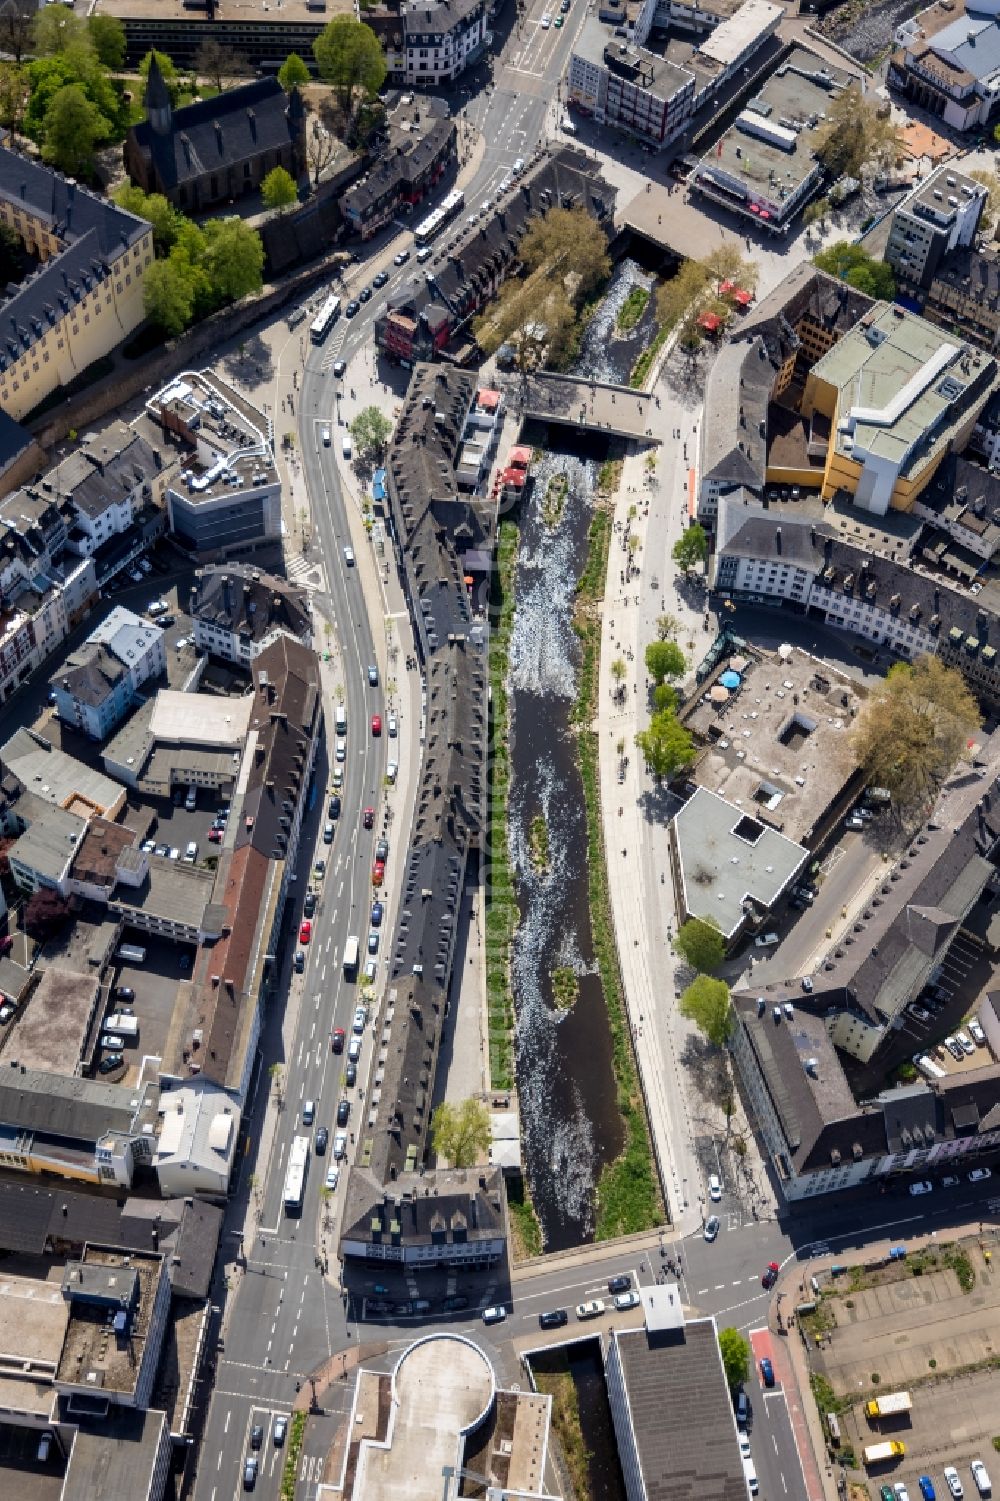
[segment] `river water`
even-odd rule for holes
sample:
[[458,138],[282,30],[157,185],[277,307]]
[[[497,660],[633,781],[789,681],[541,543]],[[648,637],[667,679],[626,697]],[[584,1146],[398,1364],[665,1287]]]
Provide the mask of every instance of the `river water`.
[[[519,514],[520,545],[515,578],[516,611],[510,652],[511,768],[509,835],[521,919],[513,947],[512,976],[517,1023],[517,1073],[525,1167],[547,1250],[563,1249],[594,1237],[595,1189],[602,1167],[619,1155],[623,1141],[605,1000],[594,958],[589,914],[585,810],[571,717],[577,693],[580,649],[572,624],[577,582],[584,564],[603,448],[552,428],[551,439],[565,446],[536,449],[533,490]],[[601,308],[590,324],[574,374],[615,381],[626,377],[648,334],[646,319],[628,339],[614,338],[614,317],[632,285],[650,283],[631,262],[617,270]],[[569,1010],[554,1005],[551,976],[558,967],[574,971],[579,995]],[[568,479],[568,494],[559,519],[545,519],[543,509],[550,479],[560,473]],[[548,845],[547,867],[536,869],[528,842],[533,818],[544,819]]]

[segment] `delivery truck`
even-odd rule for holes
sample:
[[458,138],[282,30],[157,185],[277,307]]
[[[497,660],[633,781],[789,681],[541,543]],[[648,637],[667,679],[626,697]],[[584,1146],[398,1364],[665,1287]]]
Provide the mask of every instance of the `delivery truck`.
[[911,1411],[912,1405],[910,1395],[906,1390],[893,1393],[882,1395],[867,1402],[866,1411],[869,1419],[887,1418],[900,1416]]
[[139,1033],[139,1022],[135,1016],[117,1013],[112,1013],[105,1019],[104,1026],[108,1031],[133,1039],[137,1038]]
[[871,1467],[902,1458],[905,1453],[905,1446],[901,1441],[893,1440],[867,1446],[863,1452],[864,1465]]

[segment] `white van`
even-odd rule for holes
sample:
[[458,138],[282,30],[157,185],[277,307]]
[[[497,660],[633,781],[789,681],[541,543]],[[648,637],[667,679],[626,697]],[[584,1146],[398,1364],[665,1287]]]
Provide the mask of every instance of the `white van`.
[[349,461],[352,457],[352,443],[349,434],[344,434],[342,438],[342,450],[344,459]]
[[335,711],[335,722],[336,734],[343,737],[346,733],[347,723],[346,709],[342,705],[338,705]]
[[759,1486],[752,1458],[743,1453],[742,1460],[748,1492],[751,1497],[757,1496],[759,1491]]

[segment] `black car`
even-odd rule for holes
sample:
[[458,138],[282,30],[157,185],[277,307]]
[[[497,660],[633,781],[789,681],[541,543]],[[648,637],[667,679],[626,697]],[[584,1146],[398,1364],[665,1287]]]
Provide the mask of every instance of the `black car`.
[[311,918],[315,912],[317,900],[315,892],[309,889],[306,895],[303,907],[303,913],[306,918]]
[[467,1297],[462,1295],[453,1295],[444,1299],[442,1306],[445,1311],[456,1311],[468,1308],[469,1301]]
[[386,285],[389,280],[389,275],[387,271],[381,270],[374,276],[372,285],[376,288],[380,288]]
[[98,1071],[103,1074],[107,1074],[123,1067],[124,1063],[124,1055],[120,1052],[115,1052],[107,1055],[101,1060],[98,1066]]
[[374,860],[384,862],[387,860],[389,849],[388,842],[385,838],[381,838],[376,842]]
[[632,1287],[632,1280],[630,1274],[620,1274],[614,1276],[609,1279],[607,1284],[609,1293],[616,1294],[630,1291]]
[[360,309],[360,305],[357,301],[353,299],[347,303],[345,310],[345,317],[351,319],[356,316]]
[[251,1491],[255,1488],[258,1472],[258,1462],[256,1458],[251,1456],[245,1461],[243,1480],[244,1490]]
[[125,986],[118,986],[115,993],[117,1001],[126,1001],[130,1002],[135,1000],[135,992],[131,987]]
[[357,1080],[357,1066],[355,1062],[349,1060],[346,1067],[345,1074],[345,1082],[348,1087],[354,1087]]
[[324,1155],[327,1150],[329,1138],[328,1129],[324,1127],[321,1127],[316,1131],[315,1144],[316,1155]]
[[364,287],[359,293],[359,301],[362,303],[369,301],[372,295],[372,287]]
[[546,1329],[562,1327],[568,1323],[568,1315],[566,1310],[560,1308],[542,1312],[539,1316],[539,1324],[541,1328]]
[[338,1103],[336,1120],[338,1127],[342,1127],[346,1126],[349,1118],[350,1110],[350,1103],[346,1098],[342,1098]]
[[338,795],[332,795],[329,801],[328,810],[328,817],[332,819],[340,818],[342,806],[341,797]]
[[251,1450],[258,1450],[262,1447],[264,1435],[264,1430],[262,1425],[254,1425],[251,1430],[250,1437]]

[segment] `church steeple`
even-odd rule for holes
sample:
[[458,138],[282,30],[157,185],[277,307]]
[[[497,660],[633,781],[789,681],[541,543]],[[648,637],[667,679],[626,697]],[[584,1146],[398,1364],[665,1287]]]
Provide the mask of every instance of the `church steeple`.
[[165,135],[170,133],[172,126],[172,107],[168,90],[154,52],[150,62],[144,101],[148,120],[151,127],[156,133]]

